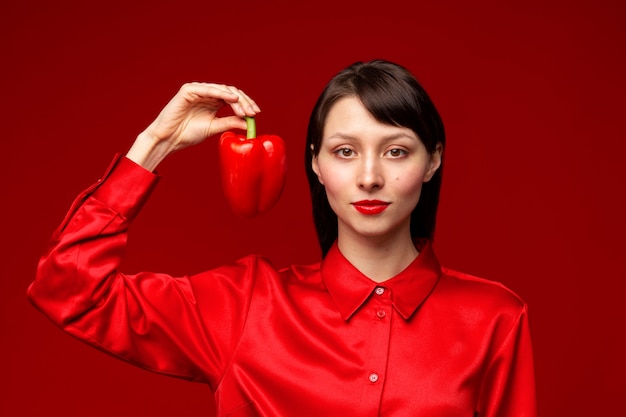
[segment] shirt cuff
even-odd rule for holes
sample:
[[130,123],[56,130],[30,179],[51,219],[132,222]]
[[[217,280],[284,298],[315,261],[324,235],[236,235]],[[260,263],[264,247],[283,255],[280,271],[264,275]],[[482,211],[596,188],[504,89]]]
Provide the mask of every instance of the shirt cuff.
[[93,192],[92,197],[105,204],[125,217],[129,219],[135,217],[154,189],[160,178],[159,176],[147,170],[124,156],[118,154],[114,159],[102,178],[98,182],[97,186]]

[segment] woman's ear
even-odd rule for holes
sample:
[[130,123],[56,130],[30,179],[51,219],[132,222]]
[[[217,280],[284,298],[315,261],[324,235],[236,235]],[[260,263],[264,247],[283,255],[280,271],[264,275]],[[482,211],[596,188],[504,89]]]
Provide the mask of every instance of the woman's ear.
[[323,185],[324,185],[324,183],[320,174],[319,164],[318,161],[318,157],[315,153],[315,150],[313,145],[311,145],[312,162],[311,163],[313,172],[317,175],[319,183]]
[[443,147],[442,143],[438,142],[436,146],[434,152],[431,153],[428,168],[426,174],[424,178],[424,182],[430,181],[434,175],[441,165],[442,159]]

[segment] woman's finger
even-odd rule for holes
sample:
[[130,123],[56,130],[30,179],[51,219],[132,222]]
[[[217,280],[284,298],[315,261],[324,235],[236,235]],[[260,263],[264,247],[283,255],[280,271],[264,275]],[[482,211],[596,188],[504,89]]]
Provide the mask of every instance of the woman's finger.
[[207,104],[212,108],[217,109],[221,108],[224,103],[228,104],[239,117],[250,116],[254,116],[261,111],[259,107],[254,100],[243,91],[234,86],[220,84],[204,83],[195,82],[186,84],[181,88],[181,93],[186,100],[193,103],[202,103]]
[[245,92],[233,86],[226,86],[227,89],[238,97],[237,101],[233,103],[229,103],[235,112],[237,114],[241,115],[240,112],[242,112],[244,116],[253,116],[257,113],[261,111],[259,107],[254,100],[249,97]]

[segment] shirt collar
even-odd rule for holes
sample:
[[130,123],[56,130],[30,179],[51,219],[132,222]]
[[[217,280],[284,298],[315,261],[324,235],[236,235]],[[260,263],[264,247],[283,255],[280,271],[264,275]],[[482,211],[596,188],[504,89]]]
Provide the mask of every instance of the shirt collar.
[[321,266],[321,276],[331,296],[338,308],[343,318],[347,321],[365,302],[372,294],[376,287],[383,287],[391,291],[392,303],[394,307],[404,319],[408,320],[429,295],[435,287],[441,274],[441,268],[429,241],[425,240],[417,240],[416,247],[420,253],[410,265],[397,275],[381,283],[377,283],[363,274],[343,256],[335,242],[323,260]]

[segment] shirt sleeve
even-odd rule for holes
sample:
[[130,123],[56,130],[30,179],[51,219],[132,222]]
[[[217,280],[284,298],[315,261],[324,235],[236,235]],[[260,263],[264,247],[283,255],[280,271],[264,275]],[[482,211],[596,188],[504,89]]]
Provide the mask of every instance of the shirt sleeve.
[[497,349],[487,369],[479,402],[478,417],[536,417],[536,402],[533,358],[528,318],[527,306],[525,304],[515,323]]
[[[118,155],[101,180],[80,195],[75,201],[65,219],[54,233],[46,250],[39,263],[35,280],[28,288],[28,296],[31,302],[57,325],[67,332],[99,349],[149,370],[191,380],[207,382],[214,387],[229,360],[234,343],[241,331],[246,315],[246,298],[250,296],[254,282],[249,271],[255,269],[242,264],[205,273],[192,279],[199,281],[215,280],[211,287],[214,291],[236,291],[236,297],[222,297],[220,306],[209,306],[203,310],[198,305],[194,290],[199,284],[187,277],[174,278],[165,274],[145,273],[126,275],[117,271],[125,252],[128,226],[157,184],[158,177],[127,159]],[[219,310],[220,320],[229,320],[229,326],[207,326],[207,317],[217,319],[210,309]]]

